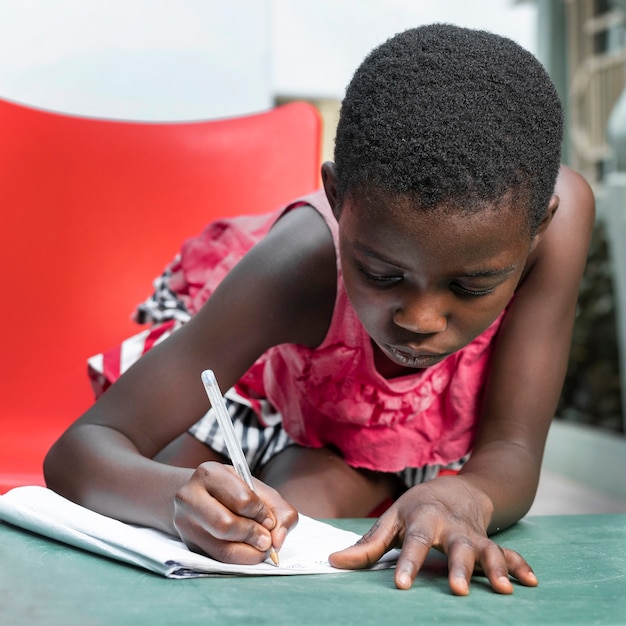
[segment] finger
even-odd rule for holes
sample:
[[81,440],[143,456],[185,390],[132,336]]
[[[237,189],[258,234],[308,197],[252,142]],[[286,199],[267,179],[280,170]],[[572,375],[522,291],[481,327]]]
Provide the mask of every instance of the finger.
[[298,524],[298,514],[297,510],[282,498],[278,491],[255,479],[255,486],[259,495],[270,510],[274,520],[273,526],[269,528],[272,538],[272,546],[277,550],[281,548],[287,535]]
[[329,561],[332,566],[342,569],[361,569],[374,564],[388,551],[396,545],[398,540],[399,528],[394,515],[385,515],[379,518],[369,531],[354,545],[340,551],[333,553],[329,556]]
[[422,566],[433,544],[434,538],[433,534],[429,531],[416,529],[412,529],[406,532],[403,542],[401,552],[397,562],[394,576],[394,580],[397,588],[402,589],[409,589],[412,585]]
[[498,593],[505,594],[509,594],[513,593],[513,588],[509,576],[509,570],[503,549],[492,541],[488,541],[481,550],[478,558],[482,571],[487,577],[493,589]]
[[[221,503],[214,501],[212,505],[190,511],[178,512],[175,519],[175,526],[181,538],[192,550],[207,554],[213,558],[225,562],[247,564],[255,564],[265,560],[267,552],[271,546],[271,538],[268,531],[255,522],[246,518],[239,518],[226,509]],[[261,534],[257,534],[249,527],[260,529]],[[222,528],[230,528],[229,532],[222,532]],[[241,536],[244,540],[238,540],[237,535]],[[207,500],[212,500],[209,496],[205,496]],[[224,539],[225,534],[228,538]]]
[[[268,534],[251,525],[242,525],[240,519],[235,522],[227,516],[217,530],[219,538],[232,541],[246,541],[259,550],[269,542],[269,547],[281,547],[289,529],[297,522],[297,512],[281,498],[279,493],[255,479],[255,491],[249,488],[245,482],[237,475],[233,467],[216,463],[207,463],[199,468],[198,474],[209,493],[226,507],[226,511],[231,511],[241,518],[250,518],[275,535]],[[249,534],[247,539],[241,535],[245,528]],[[280,515],[280,523],[277,522],[276,513]],[[271,510],[273,503],[275,510]]]
[[508,572],[518,580],[522,584],[528,586],[538,586],[538,579],[530,566],[520,554],[510,549],[504,548],[503,553],[507,564]]
[[448,557],[448,580],[451,591],[456,595],[464,596],[469,594],[470,581],[477,561],[477,552],[475,547],[471,542],[464,538],[459,538],[450,543],[446,550]]
[[210,462],[202,465],[195,471],[202,482],[207,492],[229,509],[238,515],[255,521],[270,530],[277,524],[272,512],[262,497],[250,488],[236,473],[233,467],[219,463]]
[[[218,539],[235,542],[246,542],[261,551],[271,548],[280,549],[289,531],[298,523],[298,512],[280,496],[279,492],[260,481],[254,479],[255,491],[251,490],[231,466],[215,463],[206,463],[199,467],[195,475],[195,482],[200,482],[205,490],[218,502],[224,505],[226,509],[212,508],[203,514],[210,522],[209,532]],[[270,535],[255,525],[243,524],[245,517],[256,522],[269,531]],[[225,553],[226,547],[221,545],[219,553]],[[231,517],[232,512],[239,517]],[[208,500],[204,505],[209,507]]]
[[[257,494],[253,492],[234,474],[219,463],[211,464],[207,463],[197,469],[190,481],[180,489],[175,498],[175,525],[183,540],[218,558],[210,548],[215,545],[214,541],[244,543],[263,553],[271,547],[271,538],[269,530],[261,524],[260,520],[272,520],[267,524],[272,527],[276,524],[270,512]],[[254,519],[253,512],[263,512]],[[224,548],[220,547],[220,553],[224,553]]]

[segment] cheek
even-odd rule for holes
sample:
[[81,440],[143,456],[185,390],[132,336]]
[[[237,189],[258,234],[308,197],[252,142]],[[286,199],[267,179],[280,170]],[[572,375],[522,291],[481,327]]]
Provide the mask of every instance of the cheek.
[[461,336],[460,340],[464,343],[468,343],[481,334],[497,319],[507,306],[510,301],[513,291],[507,290],[473,303],[471,306],[459,307],[451,318],[450,328],[456,329]]
[[344,283],[347,294],[353,309],[369,335],[375,335],[379,329],[385,325],[390,316],[390,309],[394,306],[386,295],[366,287],[358,277],[356,280],[348,274],[344,274]]

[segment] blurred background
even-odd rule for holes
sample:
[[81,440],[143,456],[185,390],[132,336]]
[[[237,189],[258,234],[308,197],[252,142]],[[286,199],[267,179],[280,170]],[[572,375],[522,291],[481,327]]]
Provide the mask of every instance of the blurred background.
[[[626,0],[340,0],[50,0],[0,0],[0,98],[57,111],[93,117],[153,121],[217,119],[260,111],[291,100],[306,100],[318,106],[324,122],[323,159],[332,158],[332,140],[341,98],[353,71],[370,49],[401,29],[436,21],[489,30],[512,38],[535,54],[544,63],[559,90],[566,112],[565,162],[582,172],[594,187],[598,208],[598,218],[580,298],[569,369],[558,411],[558,422],[565,425],[558,437],[563,452],[549,447],[548,464],[565,463],[573,445],[582,459],[571,475],[594,486],[606,487],[605,475],[615,476],[609,492],[626,500],[623,470],[626,459],[624,400],[626,380]],[[597,450],[585,462],[588,449]]]
[[436,21],[452,21],[463,25],[486,28],[509,36],[534,52],[537,46],[536,5],[505,0],[416,0],[211,0],[1,0],[0,5],[0,84],[1,96],[66,112],[129,119],[190,119],[226,116],[267,108],[281,96],[340,99],[353,71],[370,49],[393,34],[411,26]]

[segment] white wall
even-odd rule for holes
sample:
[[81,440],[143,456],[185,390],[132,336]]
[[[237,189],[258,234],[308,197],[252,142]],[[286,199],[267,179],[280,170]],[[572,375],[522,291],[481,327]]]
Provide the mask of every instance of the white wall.
[[411,27],[434,22],[449,22],[468,27],[489,30],[511,38],[536,54],[536,22],[537,8],[534,3],[515,3],[510,0],[272,0],[272,22],[275,35],[272,40],[272,85],[279,93],[306,94],[341,98],[354,70],[371,49],[396,33]]
[[0,97],[50,109],[85,115],[144,120],[203,119],[233,115],[269,108],[275,95],[340,98],[353,71],[371,48],[402,29],[434,21],[449,21],[467,26],[484,28],[508,35],[535,52],[535,8],[533,4],[513,4],[511,0],[205,0],[0,0]]
[[192,119],[223,116],[268,108],[272,102],[269,78],[270,56],[267,0],[229,0],[225,2],[210,0],[0,0],[0,97],[61,111],[106,117],[144,119]]

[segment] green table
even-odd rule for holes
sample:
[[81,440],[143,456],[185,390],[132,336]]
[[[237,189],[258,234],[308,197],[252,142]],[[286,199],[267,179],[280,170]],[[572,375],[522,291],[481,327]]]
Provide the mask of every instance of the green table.
[[[0,522],[0,622],[3,626],[72,625],[131,625],[242,624],[339,625],[343,624],[396,626],[406,624],[626,624],[626,515],[529,517],[499,536],[500,543],[520,551],[533,566],[541,582],[537,589],[516,586],[512,597],[493,594],[483,578],[475,577],[469,597],[453,597],[447,588],[444,557],[434,552],[429,556],[426,567],[410,591],[395,590],[391,570],[311,576],[226,578],[222,577],[186,580],[169,580],[135,568],[66,546]],[[339,526],[362,533],[369,527],[369,520],[333,520]]]

